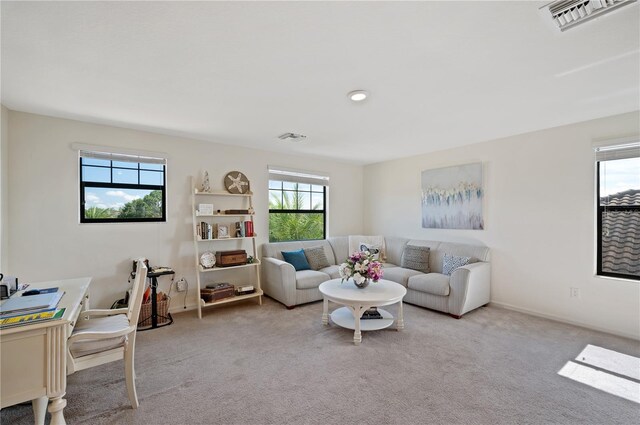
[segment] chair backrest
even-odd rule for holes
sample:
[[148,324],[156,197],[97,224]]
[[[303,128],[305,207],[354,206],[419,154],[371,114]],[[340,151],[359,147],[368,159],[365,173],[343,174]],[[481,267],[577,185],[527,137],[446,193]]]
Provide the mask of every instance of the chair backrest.
[[137,325],[141,308],[142,300],[145,289],[145,285],[148,270],[146,265],[142,259],[138,259],[137,263],[135,279],[133,285],[129,302],[127,315],[130,325]]

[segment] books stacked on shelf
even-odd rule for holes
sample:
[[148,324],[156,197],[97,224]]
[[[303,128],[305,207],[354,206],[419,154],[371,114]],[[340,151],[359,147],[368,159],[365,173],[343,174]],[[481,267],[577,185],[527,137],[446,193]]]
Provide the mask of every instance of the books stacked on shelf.
[[253,221],[249,220],[244,222],[246,236],[248,237],[252,237],[255,236],[254,230]]
[[197,233],[199,238],[203,240],[213,239],[213,226],[210,224],[206,222],[201,222],[196,226],[197,228]]
[[375,319],[381,319],[383,318],[381,314],[377,309],[377,307],[372,307],[364,312],[361,318],[362,320]]
[[247,215],[249,214],[249,210],[247,209],[230,209],[224,211],[224,214],[233,215]]
[[235,223],[236,237],[251,237],[255,236],[253,228],[253,222],[249,220],[250,221],[239,221]]
[[235,286],[235,294],[239,296],[240,295],[246,295],[251,294],[256,292],[256,291],[253,285],[244,285],[240,286]]

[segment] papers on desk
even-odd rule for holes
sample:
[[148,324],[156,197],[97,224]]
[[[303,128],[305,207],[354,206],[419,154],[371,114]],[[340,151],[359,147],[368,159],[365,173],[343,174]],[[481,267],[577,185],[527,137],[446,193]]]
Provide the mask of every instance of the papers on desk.
[[40,311],[33,313],[29,313],[12,316],[3,316],[0,320],[0,329],[8,328],[10,327],[30,324],[38,322],[59,319],[63,317],[65,310],[66,309],[63,308],[59,309],[54,309],[46,311]]
[[7,300],[0,305],[0,317],[13,316],[19,314],[33,313],[46,311],[55,309],[64,294],[63,290],[58,292],[50,293],[42,293],[37,295],[25,296],[15,296]]

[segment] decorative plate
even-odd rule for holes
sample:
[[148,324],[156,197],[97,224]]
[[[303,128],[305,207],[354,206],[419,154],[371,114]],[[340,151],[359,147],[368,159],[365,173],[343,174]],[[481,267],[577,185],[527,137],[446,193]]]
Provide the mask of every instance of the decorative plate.
[[238,171],[231,171],[225,176],[224,181],[224,185],[228,192],[235,194],[244,194],[249,192],[249,181],[247,177],[242,173]]
[[200,264],[205,268],[211,268],[215,266],[216,261],[215,256],[213,252],[208,251],[203,253],[200,257]]

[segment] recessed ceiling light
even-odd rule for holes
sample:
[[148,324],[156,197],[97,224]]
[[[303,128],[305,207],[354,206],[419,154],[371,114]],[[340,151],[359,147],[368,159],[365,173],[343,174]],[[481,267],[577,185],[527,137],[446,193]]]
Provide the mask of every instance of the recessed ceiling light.
[[348,98],[353,101],[355,102],[359,102],[363,101],[368,97],[368,93],[366,91],[362,90],[356,90],[348,93]]

